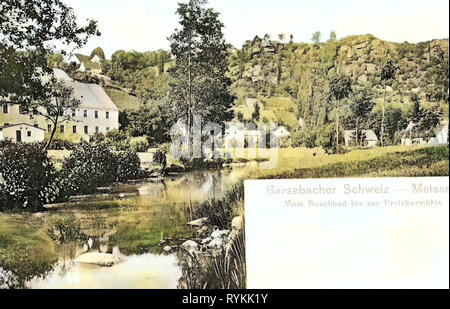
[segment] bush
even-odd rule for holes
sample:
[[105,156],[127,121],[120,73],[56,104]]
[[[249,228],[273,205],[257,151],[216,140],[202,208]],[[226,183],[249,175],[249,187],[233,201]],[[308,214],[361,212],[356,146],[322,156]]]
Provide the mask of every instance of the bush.
[[125,132],[117,130],[113,130],[106,133],[106,142],[113,150],[118,151],[125,151],[129,149],[130,140],[128,136]]
[[0,210],[18,210],[37,211],[42,209],[44,204],[53,202],[56,198],[60,190],[58,186],[57,175],[55,168],[39,144],[21,144],[7,143],[3,142],[0,146]]
[[147,151],[150,147],[150,145],[147,139],[147,137],[135,137],[130,140],[130,150],[136,152],[147,152]]
[[77,145],[73,142],[66,140],[58,139],[54,139],[50,145],[49,150],[73,150],[76,146]]
[[117,160],[117,164],[116,181],[125,181],[135,179],[139,176],[141,163],[139,158],[136,152],[126,151],[128,152],[121,152],[116,155]]
[[117,157],[103,144],[91,144],[83,142],[77,146],[69,157],[63,163],[61,172],[64,180],[64,187],[66,187],[66,196],[76,193],[89,194],[95,192],[97,187],[108,186],[113,183],[117,176]]

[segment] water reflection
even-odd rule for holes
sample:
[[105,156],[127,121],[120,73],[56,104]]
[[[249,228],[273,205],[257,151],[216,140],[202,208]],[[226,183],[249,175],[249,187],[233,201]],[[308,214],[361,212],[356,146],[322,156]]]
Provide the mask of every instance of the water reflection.
[[[246,169],[207,172],[195,172],[134,185],[134,189],[137,194],[118,199],[116,194],[100,201],[96,198],[63,207],[55,211],[55,215],[69,214],[75,216],[87,240],[67,242],[58,246],[59,261],[54,265],[54,269],[43,279],[35,279],[27,283],[28,288],[69,288],[176,288],[182,271],[175,255],[162,255],[158,246],[160,240],[165,237],[177,238],[188,237],[191,232],[185,224],[189,220],[186,209],[193,203],[212,198],[221,198],[228,188],[245,176]],[[112,254],[120,258],[120,263],[108,268],[76,263],[75,259],[86,252],[98,252]]]

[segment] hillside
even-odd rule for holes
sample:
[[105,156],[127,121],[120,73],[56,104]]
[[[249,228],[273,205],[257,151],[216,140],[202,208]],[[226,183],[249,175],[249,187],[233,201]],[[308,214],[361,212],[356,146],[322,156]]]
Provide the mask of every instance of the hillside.
[[[394,43],[380,40],[371,35],[358,35],[344,38],[340,40],[317,44],[301,43],[289,43],[285,44],[265,38],[256,37],[251,41],[247,41],[241,49],[235,50],[230,58],[230,76],[233,81],[232,91],[238,98],[235,110],[238,117],[249,120],[254,109],[247,104],[248,99],[257,101],[261,108],[260,122],[273,119],[287,125],[294,131],[303,127],[329,127],[336,112],[330,98],[329,82],[331,77],[337,74],[350,76],[354,91],[369,89],[375,105],[365,126],[376,128],[384,96],[384,88],[380,80],[381,70],[389,59],[397,69],[395,79],[387,88],[387,110],[395,127],[390,128],[390,140],[394,143],[394,134],[404,129],[408,123],[413,106],[411,98],[416,94],[421,107],[426,110],[439,105],[441,113],[441,120],[448,119],[448,72],[449,40],[435,40],[416,44],[402,43]],[[278,102],[291,102],[291,104],[273,104],[274,100]],[[344,117],[347,112],[347,106],[344,101]],[[344,123],[344,130],[353,125]],[[273,116],[278,113],[279,117]]]

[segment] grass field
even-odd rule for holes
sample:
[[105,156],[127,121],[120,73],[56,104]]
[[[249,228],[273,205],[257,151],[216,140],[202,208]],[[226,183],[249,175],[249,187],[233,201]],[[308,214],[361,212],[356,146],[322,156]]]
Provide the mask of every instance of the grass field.
[[137,97],[131,95],[121,90],[114,89],[110,88],[105,88],[105,90],[108,95],[115,104],[119,109],[120,111],[129,110],[138,110],[141,105]]
[[393,146],[394,147],[376,148],[365,150],[358,150],[352,151],[346,154],[334,155],[328,155],[319,149],[292,148],[284,149],[280,149],[277,168],[272,170],[260,171],[254,172],[251,178],[322,178],[345,177],[407,177],[430,176],[449,176],[449,150],[448,146],[438,147],[415,147]]

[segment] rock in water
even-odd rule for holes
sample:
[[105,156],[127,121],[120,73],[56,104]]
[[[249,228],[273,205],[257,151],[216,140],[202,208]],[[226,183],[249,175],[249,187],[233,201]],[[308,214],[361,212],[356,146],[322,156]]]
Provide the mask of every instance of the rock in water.
[[75,261],[75,262],[83,264],[88,264],[100,266],[105,267],[110,267],[114,265],[120,261],[120,258],[117,257],[111,254],[101,253],[87,253],[78,257]]

